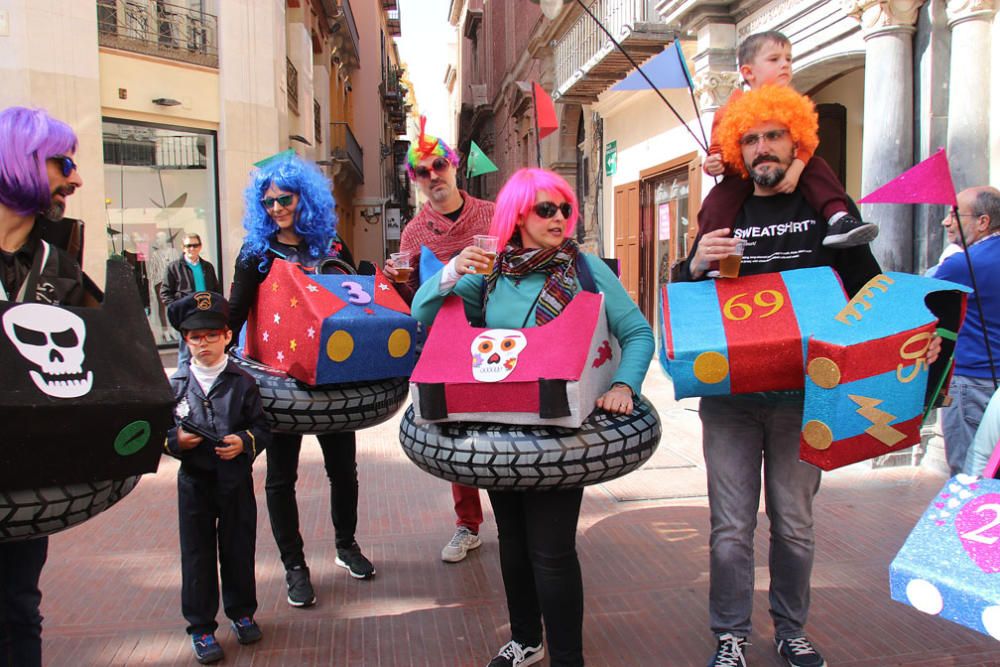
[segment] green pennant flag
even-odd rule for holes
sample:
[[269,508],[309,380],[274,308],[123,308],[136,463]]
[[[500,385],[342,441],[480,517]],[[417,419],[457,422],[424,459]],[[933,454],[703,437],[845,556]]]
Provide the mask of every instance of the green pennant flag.
[[493,172],[498,171],[497,167],[474,141],[470,141],[470,148],[467,161],[467,177],[471,178],[481,175]]
[[253,167],[261,168],[273,162],[286,160],[289,159],[295,155],[294,149],[287,149],[263,159],[257,162],[253,163]]

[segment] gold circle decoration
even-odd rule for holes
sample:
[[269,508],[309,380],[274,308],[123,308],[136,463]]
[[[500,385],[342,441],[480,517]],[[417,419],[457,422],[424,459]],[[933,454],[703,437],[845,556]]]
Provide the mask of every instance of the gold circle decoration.
[[817,450],[825,450],[829,448],[833,441],[833,435],[831,429],[823,422],[816,420],[812,420],[805,424],[802,433],[804,439],[808,445]]
[[388,340],[388,351],[391,357],[396,358],[402,357],[410,350],[411,344],[411,337],[409,333],[406,329],[398,328],[391,333]]
[[727,358],[720,353],[712,351],[700,353],[694,362],[693,369],[695,377],[700,381],[707,384],[716,384],[723,381],[729,374],[729,366]]
[[326,347],[327,354],[332,361],[337,362],[342,362],[348,359],[353,352],[354,346],[354,341],[351,335],[347,331],[339,330],[333,333],[328,340]]
[[832,389],[838,386],[841,380],[841,373],[839,368],[833,360],[825,357],[817,357],[810,361],[808,365],[807,371],[810,378],[815,384],[824,389]]

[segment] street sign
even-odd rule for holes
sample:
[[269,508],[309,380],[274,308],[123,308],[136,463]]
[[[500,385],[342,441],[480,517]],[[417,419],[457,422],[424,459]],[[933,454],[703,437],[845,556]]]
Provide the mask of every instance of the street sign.
[[606,176],[613,176],[617,170],[617,140],[608,142],[605,149],[604,163]]

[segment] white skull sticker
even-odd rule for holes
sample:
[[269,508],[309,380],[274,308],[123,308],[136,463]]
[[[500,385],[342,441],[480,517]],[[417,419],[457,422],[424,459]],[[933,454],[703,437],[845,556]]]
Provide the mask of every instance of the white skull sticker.
[[83,347],[86,336],[85,322],[74,313],[58,307],[42,304],[22,304],[5,311],[2,319],[5,333],[25,359],[37,366],[39,370],[30,370],[29,375],[38,389],[47,395],[56,398],[76,398],[86,394],[92,389],[93,373],[83,369],[85,355]]
[[472,370],[474,379],[481,382],[496,382],[504,380],[513,372],[520,352],[524,350],[527,344],[526,338],[520,330],[494,329],[485,332],[476,337],[471,345],[472,361]]

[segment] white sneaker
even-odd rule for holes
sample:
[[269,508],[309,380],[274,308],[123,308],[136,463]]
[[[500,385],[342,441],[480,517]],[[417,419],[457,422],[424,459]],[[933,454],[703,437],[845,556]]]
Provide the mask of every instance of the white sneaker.
[[474,534],[466,527],[463,526],[458,528],[449,543],[442,549],[441,556],[443,561],[452,563],[459,562],[465,559],[468,551],[473,550],[481,546],[482,543],[478,535]]
[[496,657],[493,658],[487,667],[526,667],[541,661],[544,657],[544,650],[542,645],[534,646],[527,646],[512,640],[501,648]]

